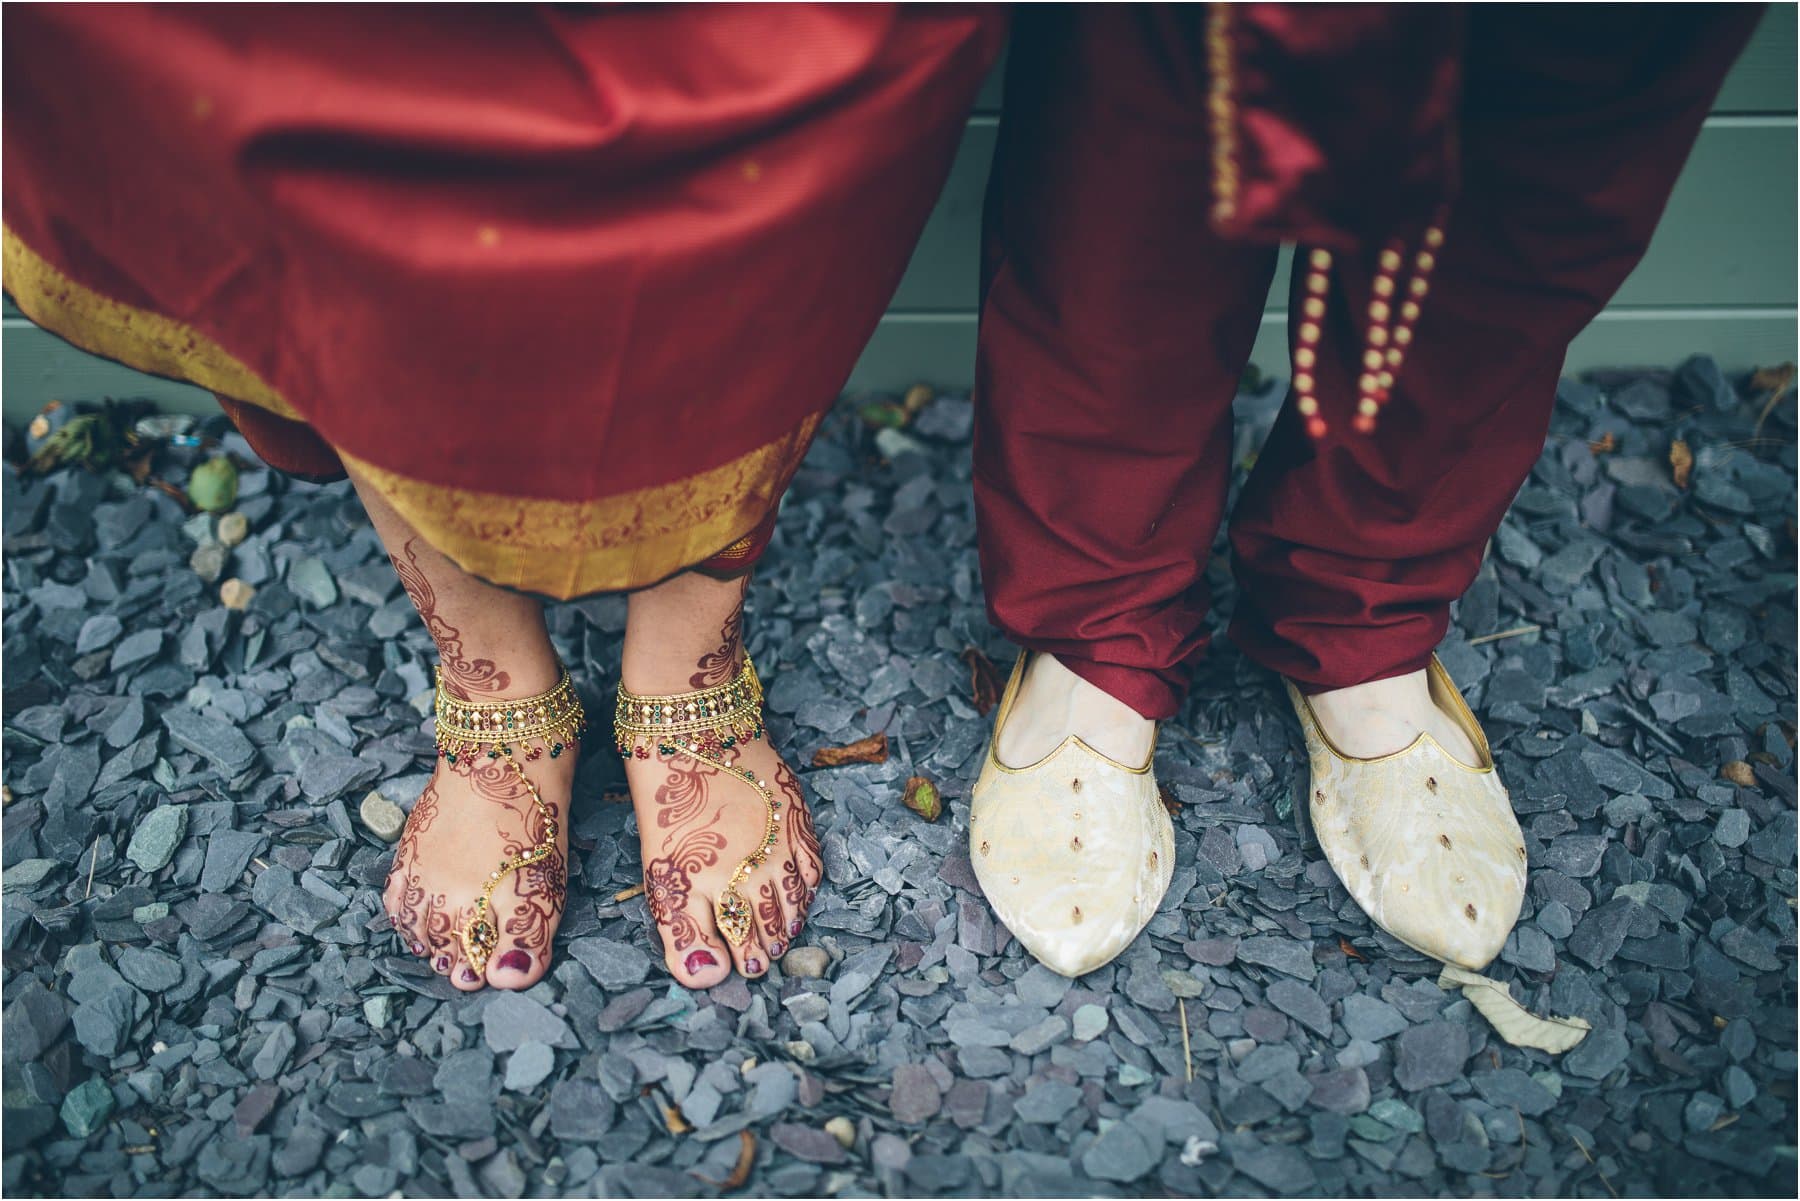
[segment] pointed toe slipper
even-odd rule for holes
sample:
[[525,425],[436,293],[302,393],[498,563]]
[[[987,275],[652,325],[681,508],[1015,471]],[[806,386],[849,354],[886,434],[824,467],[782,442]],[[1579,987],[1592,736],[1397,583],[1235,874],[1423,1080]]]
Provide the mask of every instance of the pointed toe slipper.
[[1073,735],[1037,763],[1016,770],[1000,763],[993,751],[1022,677],[1023,653],[997,713],[995,728],[971,801],[970,856],[977,879],[997,917],[1035,958],[1063,976],[1077,977],[1110,962],[1135,939],[1159,907],[1173,875],[1174,839],[1171,819],[1162,804],[1150,763],[1136,768],[1116,762]]
[[1498,776],[1486,736],[1435,654],[1427,670],[1432,699],[1461,726],[1477,749],[1479,764],[1471,767],[1452,756],[1426,732],[1394,754],[1370,758],[1345,756],[1326,736],[1305,696],[1289,682],[1287,688],[1302,728],[1312,773],[1307,811],[1316,840],[1351,896],[1377,925],[1408,946],[1443,963],[1440,986],[1460,989],[1508,1043],[1559,1053],[1578,1045],[1590,1028],[1583,1019],[1533,1016],[1513,998],[1504,984],[1477,974],[1499,954],[1520,913],[1526,885],[1527,851],[1509,796]]
[[1287,686],[1303,731],[1311,769],[1309,815],[1314,834],[1330,864],[1354,900],[1384,930],[1416,950],[1448,964],[1479,971],[1497,956],[1520,913],[1526,882],[1526,847],[1507,791],[1499,779],[1483,732],[1435,656],[1427,673],[1433,699],[1462,726],[1478,750],[1479,765],[1462,764],[1425,732],[1399,752],[1372,758],[1347,757],[1329,741],[1305,697],[1290,682]]

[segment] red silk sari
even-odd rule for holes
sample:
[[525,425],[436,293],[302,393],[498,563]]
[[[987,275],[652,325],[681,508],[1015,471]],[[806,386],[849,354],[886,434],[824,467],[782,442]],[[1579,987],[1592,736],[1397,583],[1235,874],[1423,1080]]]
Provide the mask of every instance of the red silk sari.
[[486,580],[557,598],[642,586],[720,554],[747,556],[889,299],[945,176],[973,96],[998,50],[1004,19],[995,7],[962,5],[44,6],[9,10],[5,35],[4,286],[30,319],[94,353],[208,388],[271,465],[318,476],[352,467],[437,549]]

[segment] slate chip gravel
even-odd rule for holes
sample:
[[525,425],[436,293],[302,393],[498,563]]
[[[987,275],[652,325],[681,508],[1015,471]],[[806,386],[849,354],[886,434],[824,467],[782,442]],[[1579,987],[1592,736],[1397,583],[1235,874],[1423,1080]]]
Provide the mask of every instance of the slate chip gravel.
[[[871,432],[842,404],[802,466],[750,598],[750,647],[769,680],[770,732],[798,766],[820,748],[886,732],[888,762],[801,771],[829,869],[804,942],[762,980],[688,994],[666,978],[641,895],[633,823],[601,717],[581,762],[571,834],[571,900],[550,975],[524,994],[459,994],[400,949],[378,902],[392,848],[364,818],[369,791],[409,809],[430,771],[429,671],[434,655],[347,485],[313,486],[260,468],[220,422],[209,427],[246,463],[230,546],[160,492],[74,471],[35,481],[0,470],[4,557],[4,991],[4,1190],[13,1195],[721,1195],[749,1130],[756,1148],[741,1195],[1793,1195],[1795,1191],[1795,430],[1791,400],[1770,410],[1703,358],[1673,371],[1563,380],[1549,443],[1455,617],[1441,652],[1486,725],[1526,833],[1532,876],[1519,927],[1491,971],[1534,1010],[1586,1017],[1595,1033],[1562,1058],[1507,1047],[1426,960],[1373,929],[1294,828],[1305,763],[1280,686],[1220,639],[1159,751],[1158,776],[1178,803],[1176,892],[1116,963],[1071,983],[1032,963],[982,906],[962,841],[986,730],[969,701],[968,646],[1006,669],[1013,651],[986,625],[974,541],[966,397],[938,396],[905,431]],[[605,715],[625,621],[622,598],[551,606],[551,629],[592,713]],[[899,803],[915,773],[940,785],[945,816],[927,824]],[[1254,447],[1281,397],[1240,396],[1240,451]],[[256,589],[240,613],[190,563],[204,544],[203,568]],[[1236,597],[1222,557],[1210,572],[1223,622]],[[1669,475],[1673,440],[1694,454],[1686,490]],[[179,449],[163,477],[185,483]]]

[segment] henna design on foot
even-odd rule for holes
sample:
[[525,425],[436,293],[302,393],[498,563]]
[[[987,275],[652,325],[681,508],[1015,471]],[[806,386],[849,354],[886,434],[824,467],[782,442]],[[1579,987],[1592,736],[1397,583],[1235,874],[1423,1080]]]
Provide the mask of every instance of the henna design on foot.
[[[451,765],[443,759],[413,808],[398,844],[384,895],[395,930],[411,950],[460,987],[484,982],[463,958],[459,935],[468,913],[449,904],[449,893],[464,901],[479,894],[482,882],[497,860],[515,858],[538,842],[542,818],[519,774],[504,762],[475,756]],[[567,902],[567,857],[560,844],[550,855],[517,871],[493,895],[494,916],[509,947],[498,957],[498,966],[524,975],[550,960],[553,939]],[[567,829],[564,777],[558,776],[547,792],[561,829]]]
[[644,880],[647,903],[652,918],[678,955],[706,938],[706,934],[688,904],[693,888],[692,875],[717,863],[726,841],[723,836],[706,827],[690,832],[672,856],[653,860],[645,865]]
[[493,694],[505,690],[511,682],[508,674],[498,670],[493,660],[465,658],[461,632],[438,614],[436,596],[423,570],[419,568],[414,547],[415,538],[408,538],[401,548],[406,562],[398,554],[389,554],[390,561],[438,649],[440,658],[440,672],[447,690],[459,699],[470,700],[475,692]]
[[[729,957],[746,975],[762,975],[772,959],[788,950],[803,924],[801,903],[821,874],[817,840],[799,783],[793,772],[760,732],[715,738],[706,745],[703,759],[655,745],[621,743],[635,804],[642,851],[647,909],[661,936],[669,966],[687,978],[716,973]],[[720,645],[700,658],[688,686],[696,690],[724,686],[744,669],[741,598],[720,629]],[[746,901],[753,932],[746,945],[728,948],[714,908],[729,886]],[[772,794],[775,834],[768,827],[771,811],[739,776],[746,771]],[[752,861],[746,855],[786,828],[786,846],[773,841]],[[744,879],[735,879],[740,862],[748,867]]]
[[726,682],[741,667],[743,600],[750,579],[747,572],[741,579],[737,602],[721,629],[721,643],[718,648],[702,656],[698,664],[699,670],[690,677],[689,687],[693,689],[709,688]]

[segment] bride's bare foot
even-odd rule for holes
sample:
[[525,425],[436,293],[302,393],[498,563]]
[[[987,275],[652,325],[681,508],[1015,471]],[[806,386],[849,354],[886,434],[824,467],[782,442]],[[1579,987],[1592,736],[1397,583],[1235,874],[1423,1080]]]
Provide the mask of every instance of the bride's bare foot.
[[538,982],[549,966],[551,945],[565,907],[568,815],[576,755],[567,751],[553,760],[544,754],[524,767],[555,823],[555,850],[500,879],[481,911],[492,918],[497,940],[482,972],[470,961],[462,937],[491,874],[505,861],[517,860],[539,844],[547,817],[512,766],[484,754],[462,757],[453,765],[441,757],[434,775],[410,813],[384,890],[384,902],[400,938],[460,990],[471,991],[487,985],[520,990]]
[[[640,733],[625,766],[638,823],[648,907],[662,940],[667,967],[686,987],[709,988],[725,980],[733,968],[747,977],[761,976],[798,938],[823,870],[818,843],[798,780],[761,731],[761,710],[747,701],[740,627],[744,579],[723,582],[690,573],[631,596],[622,683],[641,705],[654,697],[685,730]],[[719,903],[732,895],[742,901],[742,939],[726,937],[739,923]],[[718,692],[737,680],[740,691]]]
[[[401,580],[435,645],[444,696],[437,726],[441,747],[462,718],[473,724],[476,707],[533,698],[530,714],[520,712],[503,732],[517,757],[457,745],[439,759],[431,780],[408,817],[384,891],[384,902],[399,939],[459,989],[526,988],[543,978],[565,903],[568,814],[576,757],[569,721],[537,722],[539,698],[552,717],[573,715],[573,693],[557,691],[563,674],[536,600],[478,581],[426,544],[377,492],[362,486],[353,469],[352,480]],[[492,945],[464,938],[476,916],[487,917]],[[539,725],[545,737],[520,737],[520,731]]]

